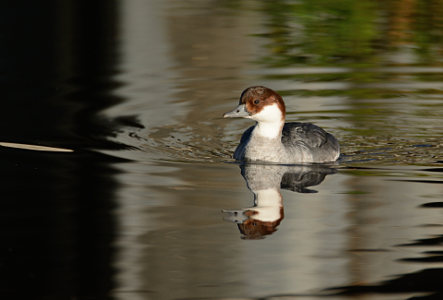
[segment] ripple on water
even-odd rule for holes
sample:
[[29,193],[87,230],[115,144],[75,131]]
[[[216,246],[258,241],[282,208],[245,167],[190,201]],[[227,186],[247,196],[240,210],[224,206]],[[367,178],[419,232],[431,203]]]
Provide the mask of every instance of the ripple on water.
[[[443,161],[441,136],[443,129],[441,122],[443,114],[443,87],[440,67],[402,65],[376,68],[338,67],[269,68],[250,70],[247,74],[252,82],[269,86],[283,95],[287,108],[287,121],[298,121],[315,123],[336,135],[340,142],[343,155],[342,163],[364,162],[382,164],[433,164]],[[231,156],[243,133],[252,123],[245,120],[224,120],[220,118],[221,114],[234,106],[241,91],[226,91],[226,95],[220,96],[223,100],[216,101],[213,106],[208,104],[206,96],[186,97],[170,105],[172,110],[175,104],[178,112],[182,106],[200,108],[183,110],[183,115],[163,126],[151,126],[144,124],[145,128],[127,128],[119,133],[115,139],[137,149],[128,155],[139,160],[159,160],[210,162],[232,161]],[[142,120],[150,119],[143,116],[144,112],[140,110]],[[152,115],[152,111],[147,105],[146,110]]]

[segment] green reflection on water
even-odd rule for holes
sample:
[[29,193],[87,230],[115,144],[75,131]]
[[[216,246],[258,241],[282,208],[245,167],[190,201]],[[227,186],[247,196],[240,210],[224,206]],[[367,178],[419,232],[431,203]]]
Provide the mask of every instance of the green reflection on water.
[[[276,85],[278,90],[290,105],[287,114],[291,119],[317,123],[322,120],[329,120],[330,128],[340,139],[343,152],[363,161],[375,161],[379,163],[402,164],[432,164],[441,160],[441,124],[443,91],[442,87],[443,77],[442,65],[443,59],[443,0],[420,1],[416,0],[361,1],[345,0],[334,1],[320,0],[281,1],[260,1],[265,31],[255,35],[265,43],[265,53],[255,61],[264,69],[260,79],[271,85]],[[309,106],[311,99],[317,103]],[[334,124],[334,119],[341,121]]]
[[270,39],[266,46],[270,49],[270,54],[262,57],[261,62],[274,66],[286,66],[290,64],[308,64],[312,65],[337,64],[344,64],[358,66],[372,65],[384,62],[383,53],[405,45],[412,45],[419,59],[416,63],[426,64],[435,63],[441,56],[441,48],[443,40],[443,1],[439,0],[429,1],[414,1],[410,0],[398,1],[364,1],[342,0],[338,1],[316,0],[305,0],[303,1],[263,1],[262,11],[269,16],[266,22],[268,32],[258,35]]

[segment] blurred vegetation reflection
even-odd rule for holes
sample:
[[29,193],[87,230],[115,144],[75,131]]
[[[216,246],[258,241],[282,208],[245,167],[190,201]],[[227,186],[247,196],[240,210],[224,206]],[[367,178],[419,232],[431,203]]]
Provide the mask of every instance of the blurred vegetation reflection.
[[265,23],[271,29],[265,33],[258,35],[270,38],[267,46],[272,52],[261,60],[273,66],[284,66],[290,64],[308,64],[312,65],[337,64],[343,64],[370,65],[384,62],[384,53],[394,51],[400,47],[410,46],[420,60],[415,63],[422,64],[441,63],[441,58],[443,38],[443,0],[422,1],[416,0],[397,0],[379,1],[363,0],[359,1],[347,0],[330,1],[324,0],[313,0],[287,1],[279,0],[277,1],[263,1],[262,10],[271,17]]

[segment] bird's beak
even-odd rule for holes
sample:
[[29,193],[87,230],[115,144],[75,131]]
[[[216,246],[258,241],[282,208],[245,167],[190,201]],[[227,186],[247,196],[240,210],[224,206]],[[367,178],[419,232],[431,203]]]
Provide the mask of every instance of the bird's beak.
[[245,104],[240,104],[239,106],[232,111],[228,112],[223,115],[224,118],[230,118],[245,117],[249,117],[250,115],[250,114],[246,109],[246,108]]

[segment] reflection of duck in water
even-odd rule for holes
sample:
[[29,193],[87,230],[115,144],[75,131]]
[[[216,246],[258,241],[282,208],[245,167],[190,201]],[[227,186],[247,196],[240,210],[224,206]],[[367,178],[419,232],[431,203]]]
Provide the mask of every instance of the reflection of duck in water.
[[254,203],[253,207],[237,210],[224,210],[225,219],[237,223],[239,229],[245,239],[258,239],[263,237],[276,231],[279,224],[284,217],[284,210],[280,188],[286,189],[302,193],[315,193],[316,191],[307,189],[307,187],[320,184],[324,179],[326,175],[335,173],[335,169],[320,165],[300,166],[267,165],[255,164],[247,164],[241,166],[242,174],[246,181],[248,188],[254,193]]

